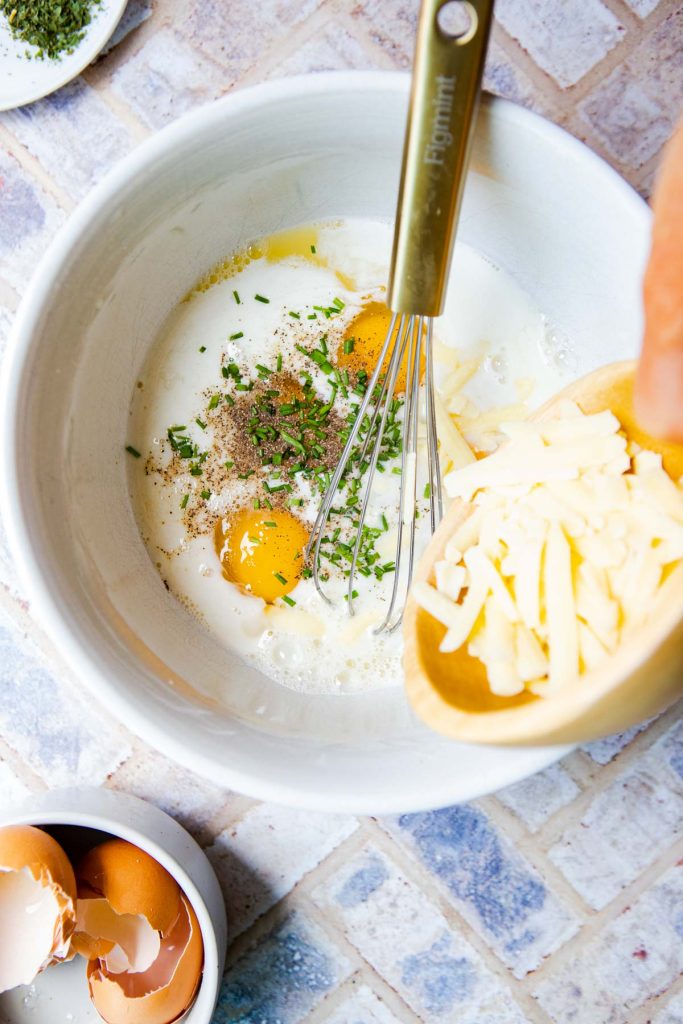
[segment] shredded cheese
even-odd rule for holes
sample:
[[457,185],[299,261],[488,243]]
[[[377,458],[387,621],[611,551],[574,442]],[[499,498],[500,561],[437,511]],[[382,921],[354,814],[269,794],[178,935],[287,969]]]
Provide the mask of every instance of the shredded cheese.
[[525,689],[544,698],[574,683],[582,674],[593,670],[614,652],[626,635],[646,620],[673,567],[683,562],[683,481],[674,482],[662,468],[661,457],[627,441],[611,411],[585,416],[575,403],[567,402],[550,421],[502,421],[499,426],[509,442],[487,459],[462,461],[443,478],[447,493],[471,503],[469,512],[445,545],[443,557],[435,566],[433,584],[419,583],[412,589],[417,603],[447,628],[439,649],[446,654],[467,645],[468,653],[484,662],[491,691],[500,696],[514,696]]

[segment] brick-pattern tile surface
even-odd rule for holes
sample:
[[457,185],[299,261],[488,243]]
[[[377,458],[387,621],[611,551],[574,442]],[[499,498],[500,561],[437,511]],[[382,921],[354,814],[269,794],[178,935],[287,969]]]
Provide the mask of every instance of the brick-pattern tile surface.
[[457,1024],[524,1024],[521,1013],[469,944],[415,885],[407,881],[390,861],[369,844],[312,894],[314,901],[333,920],[339,916],[346,936],[359,952],[396,990],[423,1020],[437,1020]]
[[679,991],[664,1008],[653,1017],[652,1024],[683,1024],[683,991]]
[[559,763],[533,776],[498,792],[497,798],[520,818],[531,832],[538,830],[542,824],[563,807],[572,802],[581,791],[576,783]]
[[348,959],[319,926],[296,910],[232,966],[228,969],[212,1024],[227,1024],[231,1021],[258,1022],[297,1024],[331,991],[350,974],[351,965]]
[[665,991],[683,970],[683,866],[677,865],[571,959],[558,974],[543,981],[536,990],[537,999],[556,1024],[568,1024],[582,1020],[595,1024],[606,1024],[628,1020],[628,1014],[643,1004],[648,997]]
[[[31,618],[0,520],[0,810],[44,788],[75,784],[103,785],[137,794],[170,812],[203,844],[222,884],[234,942],[213,1024],[606,1024],[683,1024],[683,848],[683,739],[677,713],[587,745],[564,761],[477,804],[378,821],[307,813],[257,803],[197,777],[145,747],[83,696]],[[236,88],[266,79],[338,69],[406,70],[411,61],[419,0],[129,0],[124,17],[101,58],[76,81],[34,105],[0,115],[0,360],[15,313],[37,261],[75,206],[114,164],[146,137],[182,115]],[[647,196],[663,146],[683,108],[683,2],[679,0],[500,0],[485,75],[487,89],[547,116],[579,135]]]
[[356,990],[337,1010],[332,1012],[326,1019],[328,1024],[382,1024],[399,1024],[398,1020],[373,992],[366,986],[359,986]]
[[418,858],[457,909],[491,946],[518,978],[537,968],[543,959],[575,933],[579,925],[574,915],[548,887],[535,869],[524,859],[484,813],[472,806],[459,806],[432,812],[400,816],[390,827],[399,842]]
[[23,293],[36,263],[57,230],[65,220],[65,214],[43,188],[18,162],[14,156],[0,148],[0,278],[4,278],[18,293]]
[[122,731],[113,727],[109,716],[85,703],[70,687],[51,672],[27,645],[20,645],[20,633],[0,610],[0,731],[5,742],[50,786],[100,784],[126,760],[130,753],[130,745]]
[[314,814],[262,803],[248,812],[242,819],[219,834],[208,852],[223,887],[233,930],[238,934],[290,891],[303,876],[314,868],[358,827],[356,819],[350,817]]
[[683,10],[670,15],[655,32],[645,38],[627,58],[580,105],[581,115],[604,145],[609,155],[629,169],[636,170],[657,153],[670,135],[677,119],[683,111]]
[[98,93],[81,80],[77,79],[43,101],[0,115],[0,119],[61,187],[73,199],[81,199],[108,169],[130,150],[132,141],[128,130],[111,111]]
[[549,852],[550,857],[591,907],[601,909],[641,872],[670,846],[672,839],[683,833],[683,723],[677,723],[650,750],[635,761],[609,786],[599,794],[578,822],[571,825]]
[[498,0],[496,11],[500,23],[519,44],[525,49],[538,65],[562,86],[575,85],[620,42],[626,30],[617,17],[599,0],[586,0],[582,3],[568,3],[564,0]]

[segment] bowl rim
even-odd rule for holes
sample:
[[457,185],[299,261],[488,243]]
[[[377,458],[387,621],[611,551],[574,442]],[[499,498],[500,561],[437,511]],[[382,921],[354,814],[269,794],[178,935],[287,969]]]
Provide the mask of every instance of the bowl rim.
[[[35,608],[37,618],[77,678],[96,700],[142,739],[189,769],[215,782],[216,764],[212,757],[186,746],[120,693],[115,679],[102,670],[48,581],[43,576],[23,511],[27,503],[23,492],[19,429],[21,414],[19,403],[27,361],[36,343],[36,325],[59,281],[60,269],[101,207],[137,176],[184,141],[222,121],[228,110],[231,115],[285,103],[309,93],[387,93],[407,98],[411,76],[404,72],[372,71],[344,71],[294,76],[244,88],[190,112],[144,141],[137,149],[113,167],[85,198],[52,240],[33,274],[12,326],[0,378],[0,428],[5,441],[0,448],[0,472],[6,485],[0,489],[0,509],[20,581]],[[334,796],[334,807],[314,779],[307,786],[278,780],[266,769],[261,775],[234,765],[221,764],[221,784],[254,798],[311,810],[359,814],[395,813],[428,810],[472,798],[513,783],[555,762],[573,747],[525,748],[528,756],[493,784],[473,777],[466,786],[445,776],[435,780],[429,791],[374,799],[368,792]],[[648,225],[650,216],[647,204],[609,164],[562,128],[535,113],[508,100],[486,94],[483,101],[488,110],[522,127],[530,127],[600,173],[609,185]]]

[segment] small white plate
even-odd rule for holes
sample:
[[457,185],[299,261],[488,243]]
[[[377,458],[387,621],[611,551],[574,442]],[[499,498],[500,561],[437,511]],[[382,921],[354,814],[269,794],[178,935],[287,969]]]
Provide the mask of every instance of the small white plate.
[[101,4],[93,9],[91,22],[86,28],[84,37],[72,53],[57,59],[38,59],[25,55],[34,49],[22,40],[13,38],[7,19],[4,14],[0,14],[0,112],[30,103],[55,91],[77,76],[97,56],[112,34],[124,11],[127,0],[101,0]]

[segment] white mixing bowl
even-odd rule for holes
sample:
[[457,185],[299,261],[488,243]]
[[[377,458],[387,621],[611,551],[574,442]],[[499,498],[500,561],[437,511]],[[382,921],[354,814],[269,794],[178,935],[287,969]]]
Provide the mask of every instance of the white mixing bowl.
[[[506,750],[457,746],[417,723],[408,710],[401,689],[347,696],[305,696],[282,688],[229,654],[168,594],[143,545],[132,513],[127,475],[134,462],[124,453],[131,396],[144,358],[169,312],[206,268],[249,240],[298,223],[345,216],[393,217],[409,81],[402,75],[347,73],[285,80],[237,93],[184,118],[146,143],[113,171],[76,212],[44,258],[26,295],[13,332],[2,394],[4,510],[11,542],[27,590],[46,628],[87,689],[124,723],[165,753],[214,781],[257,797],[315,809],[380,813],[431,808],[491,791],[543,767],[563,753],[558,749]],[[571,337],[578,356],[576,374],[636,353],[641,327],[639,291],[648,235],[648,209],[620,178],[582,145],[536,116],[501,100],[488,100],[483,106],[459,236],[513,276],[541,309]],[[223,708],[204,698],[218,679],[227,695]]]

